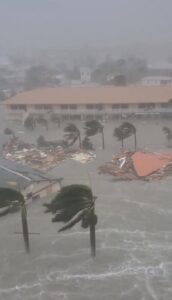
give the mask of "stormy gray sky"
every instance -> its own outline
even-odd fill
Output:
[[[69,46],[74,47],[83,46],[84,44],[97,46],[129,45],[127,46],[143,44],[146,45],[155,44],[170,45],[172,42],[172,0],[0,0],[0,23],[1,51],[10,51],[20,49],[39,49],[44,48]]]

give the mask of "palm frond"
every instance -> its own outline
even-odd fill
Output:
[[[100,132],[102,132],[103,128],[103,126],[99,121],[95,120],[90,120],[92,121],[87,121],[85,124],[85,132],[86,136],[93,136]]]
[[[74,132],[78,133],[79,131],[79,130],[75,124],[71,123],[70,123],[64,128],[64,132],[74,133]]]
[[[125,139],[131,136],[132,135],[136,134],[136,129],[134,125],[128,122],[123,122],[120,126],[114,129],[114,134],[113,132],[114,137],[116,137],[120,142],[120,140]]]
[[[0,188],[0,208],[4,208],[7,207],[12,204],[15,205],[19,204],[17,203],[22,203],[24,202],[24,198],[22,194],[19,192],[15,190],[8,188]]]
[[[172,139],[172,130],[169,128],[165,126],[162,128],[163,131],[166,135],[168,139]]]
[[[82,220],[85,213],[85,210],[84,210],[80,212],[76,215],[75,216],[74,218],[70,220],[67,224],[58,230],[58,232],[61,232],[71,228],[76,224],[80,222]]]
[[[49,203],[43,204],[46,208],[46,212],[50,212],[55,215],[53,219],[51,220],[54,222],[62,222],[66,223],[71,221],[72,219],[76,217],[76,215],[84,210],[88,210],[95,205],[94,204],[95,199],[92,194],[92,192],[90,188],[84,185],[77,185],[73,184],[75,185],[70,185],[62,188],[59,193],[55,196],[53,200]]]
[[[4,216],[10,213],[11,208],[9,207],[6,208],[1,211],[0,212],[0,217]]]

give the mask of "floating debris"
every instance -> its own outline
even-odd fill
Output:
[[[32,144],[26,143],[16,138],[12,139],[7,143],[3,146],[2,153],[3,158],[14,161],[22,163],[23,165],[27,165],[31,167],[32,169],[37,170],[46,171],[51,168],[55,167],[57,165],[65,159],[66,155],[63,148],[62,147],[58,147],[51,149],[52,148],[46,149],[38,148],[34,145]]]
[[[148,180],[161,179],[168,176],[172,176],[172,153],[161,153],[139,152],[126,152],[112,157],[112,161],[100,166],[98,170],[99,174],[108,174],[114,176],[118,180],[136,180],[140,179],[150,181]]]
[[[42,147],[36,146],[32,144],[26,143],[22,141],[17,138],[13,138],[4,145],[1,153],[3,158],[13,161],[18,162],[31,167],[32,169],[42,171],[46,171],[55,167],[66,159],[69,158],[78,161],[82,163],[86,163],[95,159],[95,155],[93,152],[89,151],[78,150],[74,150],[70,148],[63,148],[62,146],[58,146]]]
[[[85,163],[89,162],[95,159],[96,157],[96,155],[92,152],[78,152],[71,155],[71,157],[72,159],[84,164]]]

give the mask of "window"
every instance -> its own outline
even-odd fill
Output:
[[[77,105],[73,104],[68,106],[70,107],[68,108],[73,109],[77,109]]]
[[[10,109],[13,110],[26,110],[26,108],[27,110],[26,105],[10,105]]]
[[[87,107],[85,108],[90,109],[94,109],[94,105],[93,104],[89,104],[85,106]]]
[[[138,104],[138,108],[143,109],[147,108],[147,104],[145,103],[140,103],[142,104]]]
[[[164,108],[168,108],[169,106],[169,104],[167,103],[161,103],[161,107]]]
[[[16,105],[10,105],[10,109],[13,110],[17,110],[18,108],[18,106]]]
[[[120,107],[120,105],[118,104],[112,104],[112,109],[119,109]]]
[[[60,109],[66,110],[64,109],[68,109],[68,105],[64,104],[63,103],[60,107],[62,108]]]
[[[18,109],[22,110],[26,110],[26,105],[18,105]]]
[[[43,105],[43,109],[47,110],[51,110],[52,109],[52,105],[51,105],[45,104],[47,105]]]
[[[44,108],[44,106],[42,105],[35,105],[35,107],[34,105],[35,109],[40,110]]]
[[[155,108],[155,103],[140,103],[139,105],[138,103],[138,108],[146,110],[149,110]]]
[[[71,115],[70,118],[70,120],[81,120],[81,115],[75,114],[76,115]]]
[[[70,118],[71,117],[67,114],[63,114],[62,117],[63,120],[69,120]]]
[[[121,106],[121,109],[126,109],[130,106],[127,104],[121,104],[120,108]]]
[[[95,107],[96,108],[94,109],[103,110],[103,105],[101,104],[96,104]]]

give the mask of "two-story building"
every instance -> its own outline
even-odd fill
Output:
[[[62,119],[71,120],[84,120],[96,118],[97,119],[112,119],[118,116],[143,115],[153,115],[172,116],[172,86],[127,86],[123,87],[107,86],[83,86],[81,87],[65,87],[45,88],[37,89],[19,94],[3,102],[6,109],[8,119],[15,120],[24,120],[28,115],[33,114],[38,115],[43,114],[48,116],[48,114],[55,113]]]

